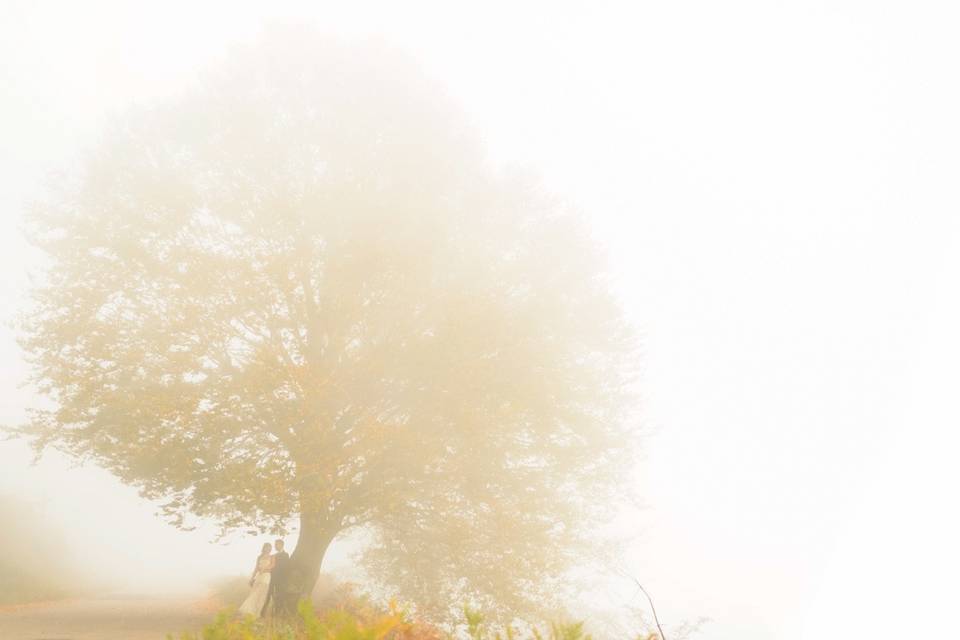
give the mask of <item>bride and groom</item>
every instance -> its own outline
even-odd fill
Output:
[[[265,543],[260,554],[257,559],[254,571],[249,582],[251,589],[249,594],[238,610],[241,615],[249,615],[260,617],[266,614],[268,606],[272,601],[275,615],[287,615],[290,611],[290,596],[288,585],[289,556],[284,550],[284,541],[279,539],[274,542],[275,553],[271,554],[271,543]]]

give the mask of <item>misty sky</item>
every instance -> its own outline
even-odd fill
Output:
[[[624,565],[653,594],[665,623],[710,616],[703,637],[741,640],[939,636],[950,621],[958,556],[956,436],[960,311],[956,290],[960,242],[956,180],[960,163],[957,13],[949,3],[835,2],[478,3],[474,9],[448,3],[186,2],[146,3],[53,3],[0,1],[0,240],[4,321],[14,316],[34,258],[17,230],[19,215],[48,172],[65,167],[111,113],[173,92],[235,41],[251,40],[266,21],[310,20],[335,35],[384,37],[411,50],[465,106],[498,161],[536,169],[552,189],[580,205],[608,252],[625,308],[644,334],[645,464],[635,475],[649,508],[623,528],[637,536]],[[0,443],[0,493],[21,494],[67,532],[79,555],[136,590],[149,591],[218,574],[247,572],[260,541],[236,538],[230,546],[210,546],[211,531],[179,532],[152,517],[153,508],[96,468],[74,469],[55,456],[32,468],[23,443]],[[9,328],[2,329],[0,421],[15,422],[34,399],[17,386],[27,371]],[[587,595],[616,609],[637,596],[627,581]],[[341,549],[328,567],[349,578],[350,563]]]

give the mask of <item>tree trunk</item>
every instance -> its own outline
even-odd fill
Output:
[[[323,559],[329,546],[338,532],[337,528],[327,521],[319,514],[305,514],[300,515],[300,531],[297,544],[291,556],[288,579],[291,591],[295,588],[300,598],[309,597],[318,579]]]

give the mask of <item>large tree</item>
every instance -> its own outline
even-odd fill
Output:
[[[299,531],[292,559],[303,590],[313,584],[328,545],[350,527],[368,532],[366,562],[372,574],[428,612],[442,613],[444,597],[469,598],[513,612],[525,612],[576,557],[589,526],[596,523],[628,470],[635,341],[604,281],[602,263],[572,211],[522,176],[492,167],[462,112],[413,62],[384,45],[353,45],[286,33],[238,50],[176,97],[117,116],[80,167],[29,213],[28,233],[50,260],[21,326],[39,390],[53,401],[20,429],[41,450],[49,445],[100,465],[160,504],[173,523],[187,527],[190,515],[219,522],[225,530]]]

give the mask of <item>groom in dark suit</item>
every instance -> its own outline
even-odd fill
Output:
[[[274,615],[285,616],[289,614],[288,608],[287,587],[287,577],[289,561],[289,554],[284,551],[284,543],[283,539],[277,539],[274,543],[275,552],[274,556],[275,564],[271,574],[268,596],[261,614],[266,612],[268,606],[273,601]]]

